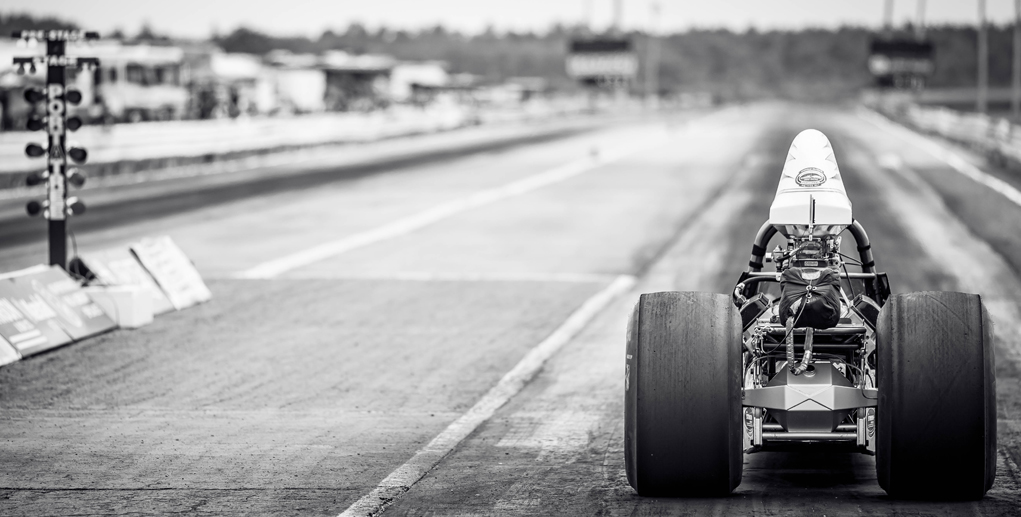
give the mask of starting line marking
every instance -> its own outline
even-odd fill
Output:
[[[859,111],[859,117],[906,140],[910,140],[917,146],[936,158],[942,161],[961,174],[999,193],[1015,204],[1021,207],[1021,192],[1008,183],[983,171],[957,154],[940,146],[931,140],[907,128],[897,125],[872,111]]]
[[[651,138],[638,145],[601,152],[597,155],[575,160],[549,170],[497,187],[485,190],[435,206],[426,210],[397,220],[376,228],[355,234],[265,262],[236,274],[234,278],[269,279],[298,268],[385,240],[405,235],[432,224],[469,210],[505,199],[525,194],[550,185],[558,183],[626,157],[662,145],[668,138],[665,133],[657,138]]]
[[[392,472],[371,491],[359,499],[341,513],[339,517],[365,517],[378,515],[408,491],[462,441],[521,390],[536,374],[550,357],[580,332],[595,316],[613,300],[634,286],[637,279],[629,275],[620,275],[605,288],[588,299],[549,336],[533,348],[492,388],[470,409],[451,424],[407,461]]]
[[[423,272],[409,271],[392,273],[382,272],[377,273],[369,272],[363,273],[323,272],[291,274],[286,278],[300,280],[382,280],[432,282],[522,282],[605,283],[616,279],[618,275],[587,273],[453,273],[439,272]]]

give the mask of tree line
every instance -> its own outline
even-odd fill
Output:
[[[869,42],[877,36],[875,30],[859,27],[845,27],[834,29],[743,31],[696,29],[657,38],[661,92],[667,94],[688,91],[710,91],[724,98],[741,99],[775,97],[814,100],[830,100],[852,95],[872,82],[867,67]],[[441,26],[412,31],[381,28],[373,31],[354,23],[342,31],[327,30],[317,37],[272,35],[242,26],[226,34],[215,35],[210,39],[226,51],[262,55],[277,48],[299,53],[317,53],[329,50],[342,50],[352,53],[385,53],[402,60],[439,60],[447,62],[451,72],[476,74],[492,82],[520,76],[546,77],[555,87],[568,88],[574,86],[563,67],[570,39],[587,35],[584,28],[556,26],[545,32],[499,32],[491,30],[471,35],[447,30]],[[974,87],[977,67],[977,35],[975,26],[928,26],[926,36],[934,44],[936,69],[929,81],[929,87]],[[990,85],[1005,86],[1010,84],[1012,53],[1012,26],[989,26]],[[74,28],[76,24],[55,19],[14,14],[0,17],[0,28],[4,33],[29,28]],[[645,33],[628,33],[640,58],[640,67],[649,66],[645,59],[650,39]],[[164,44],[173,40],[146,27],[138,34],[124,39]],[[910,25],[900,29],[910,34]]]

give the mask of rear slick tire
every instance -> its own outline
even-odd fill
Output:
[[[661,292],[641,295],[629,322],[627,335],[625,389],[625,464],[629,483],[641,496],[726,496],[740,484],[743,464],[741,402],[741,318],[730,297],[720,294],[689,292]]]
[[[879,484],[890,495],[898,498],[968,500],[980,499],[991,488],[995,475],[996,433],[995,386],[992,329],[988,315],[978,295],[948,292],[920,292],[893,296],[881,311],[877,332],[877,385],[878,391],[876,461]]]

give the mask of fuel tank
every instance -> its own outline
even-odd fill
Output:
[[[807,128],[796,136],[790,147],[770,212],[769,222],[786,237],[797,236],[839,234],[844,228],[852,223],[851,203],[847,195],[830,141],[821,131]]]

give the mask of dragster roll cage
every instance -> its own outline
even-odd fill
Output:
[[[891,294],[887,274],[876,272],[870,241],[864,228],[857,220],[853,220],[851,225],[846,228],[855,241],[861,264],[862,273],[851,273],[841,272],[840,277],[848,281],[855,280],[861,280],[865,287],[865,295],[872,299],[881,306]],[[767,221],[759,228],[753,243],[748,270],[742,273],[738,282],[741,293],[745,298],[750,298],[759,292],[759,282],[779,282],[776,273],[770,272],[762,272],[764,259],[769,242],[777,232],[776,228]]]

